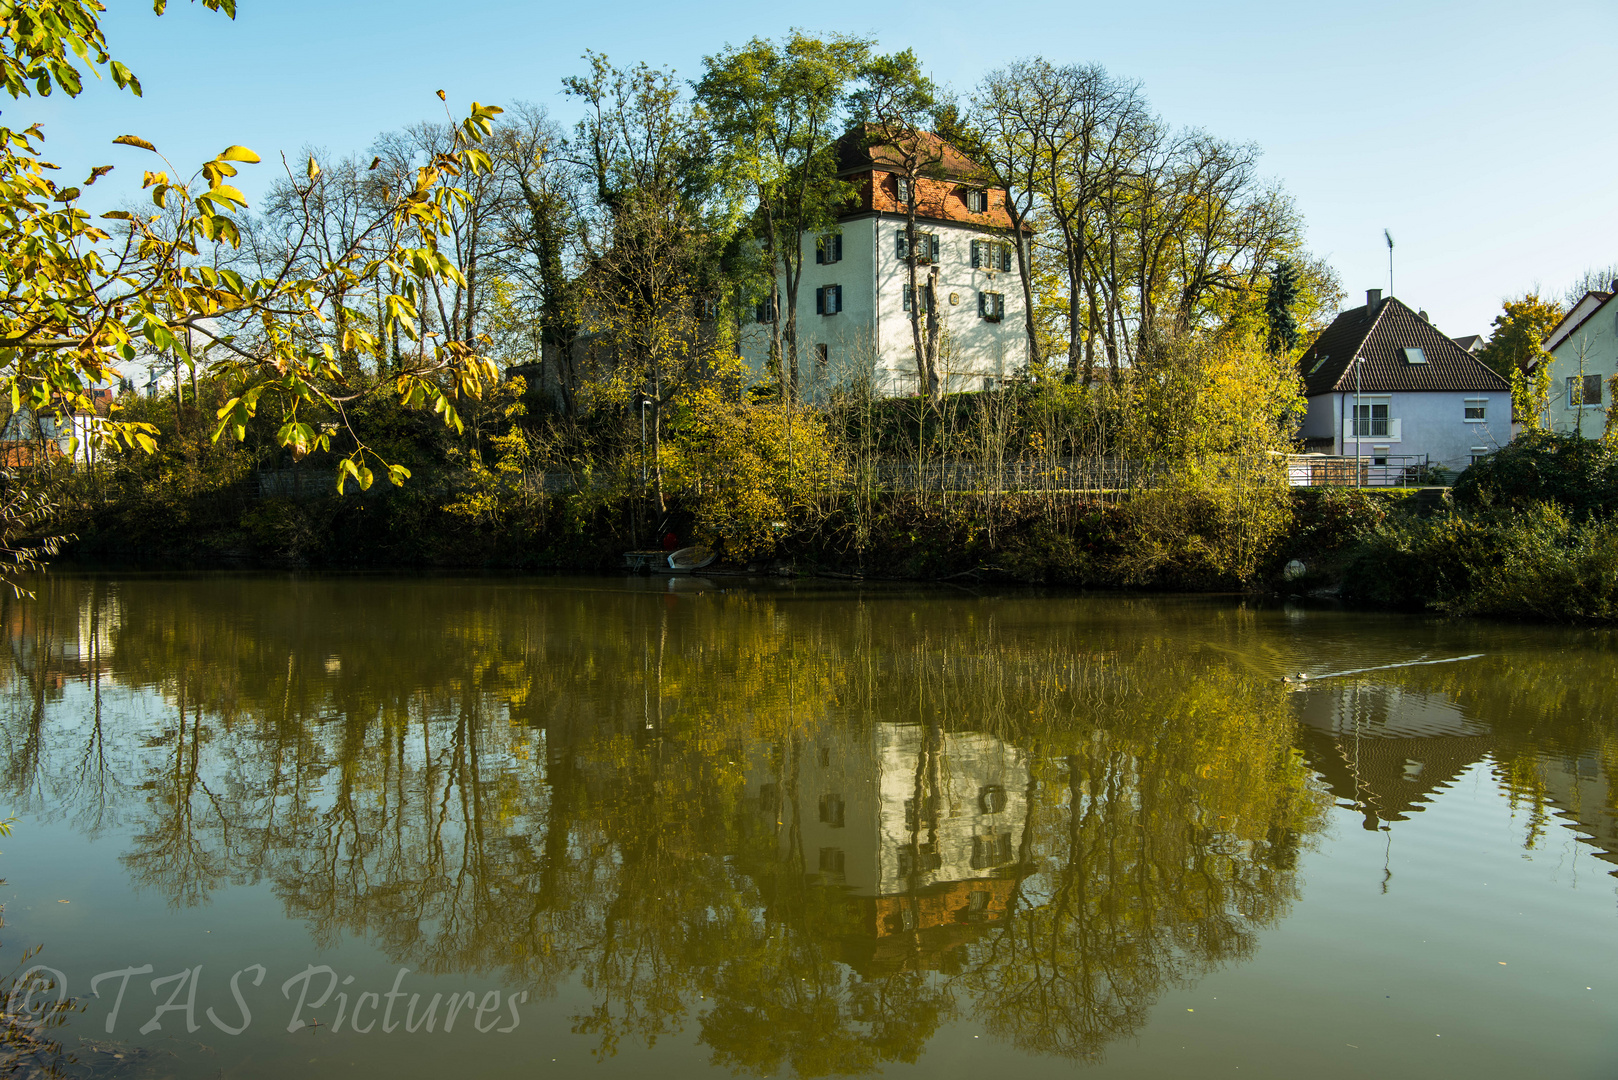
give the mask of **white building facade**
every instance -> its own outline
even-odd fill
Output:
[[[946,392],[989,389],[1026,366],[1028,355],[1025,306],[1005,191],[973,181],[979,170],[940,140],[941,159],[932,176],[908,180],[886,161],[880,148],[866,150],[844,139],[842,178],[860,186],[860,197],[832,230],[803,237],[803,271],[797,295],[798,374],[803,393],[809,397],[854,378],[871,377],[878,393],[896,395],[922,392],[912,326],[907,249],[907,198],[915,198],[921,330],[926,333],[925,304],[935,302],[941,325],[941,375]],[[759,304],[740,336],[741,353],[758,379],[771,375],[772,321],[786,316],[784,300],[779,311],[768,302]],[[928,285],[935,268],[938,281],[929,302]]]

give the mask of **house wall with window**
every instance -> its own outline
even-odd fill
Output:
[[[1027,815],[1028,753],[981,732],[950,732],[938,737],[933,768],[921,768],[929,755],[926,727],[880,721],[867,730],[828,720],[807,729],[799,758],[791,765],[792,784],[780,771],[781,761],[763,749],[750,758],[747,769],[749,796],[781,836],[783,856],[791,856],[790,843],[800,843],[808,873],[817,873],[859,896],[886,896],[958,882],[1003,878],[1018,860],[1017,844]]]
[[[1581,431],[1587,438],[1602,435],[1611,396],[1610,380],[1618,371],[1618,304],[1610,295],[1561,337],[1550,351],[1551,386],[1546,419],[1551,430],[1561,432]]]
[[[893,395],[919,392],[908,298],[908,267],[900,248],[907,231],[903,218],[883,214],[844,221],[835,234],[809,234],[804,239],[805,262],[798,295],[799,374],[807,397],[860,375],[871,374],[878,392]],[[1023,298],[1011,238],[995,230],[940,221],[922,221],[916,226],[928,261],[917,266],[918,284],[924,291],[934,264],[940,270],[936,297],[945,341],[943,363],[947,391],[987,389],[1027,364]],[[743,356],[758,379],[769,376],[770,325],[755,319],[743,327],[740,342]],[[817,253],[829,251],[841,256],[834,261],[817,261]],[[826,243],[829,235],[839,236],[840,243]]]
[[[1512,437],[1509,394],[1496,392],[1428,392],[1322,394],[1310,399],[1302,435],[1311,439],[1333,439],[1333,454],[1365,457],[1426,455],[1431,463],[1460,472],[1477,458],[1503,447]]]

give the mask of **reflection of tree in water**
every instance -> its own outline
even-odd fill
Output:
[[[428,973],[497,972],[546,994],[576,977],[596,1002],[574,1025],[609,1055],[624,1038],[649,1041],[696,1021],[716,1064],[743,1073],[853,1074],[916,1058],[942,1022],[966,1014],[1026,1050],[1085,1058],[1141,1028],[1159,994],[1252,951],[1254,930],[1281,916],[1293,893],[1292,858],[1320,824],[1321,802],[1292,746],[1292,718],[1280,687],[1153,629],[1150,606],[1105,625],[1048,625],[1039,600],[919,606],[908,597],[827,603],[760,595],[695,596],[529,589],[469,583],[232,580],[193,583],[127,582],[89,607],[115,615],[102,665],[148,716],[111,735],[98,790],[119,792],[140,825],[126,861],[136,880],[191,905],[225,883],[268,882],[322,944],[342,932],[371,938],[396,961]],[[852,747],[847,786],[877,793],[882,769],[901,761],[906,792],[835,811],[896,822],[870,888],[853,888],[805,830],[828,811],[814,780],[836,740]],[[51,711],[8,709],[6,778],[12,792],[60,789],[73,764],[43,747]],[[77,627],[91,584],[55,580],[34,607],[10,607],[14,654],[77,630],[43,630],[42,612]],[[1013,788],[963,812],[958,792],[984,790],[973,753],[1017,761]],[[964,833],[966,812],[1003,815],[1006,841]],[[14,704],[40,696],[20,659],[9,676]],[[950,871],[949,843],[981,862],[982,872]]]

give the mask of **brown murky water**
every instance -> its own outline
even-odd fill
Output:
[[[800,1075],[1055,1076],[1495,1076],[1544,1068],[1569,1078],[1618,1073],[1618,641],[1605,633],[1243,605],[1233,600],[740,585],[730,580],[57,575],[41,581],[36,601],[6,601],[0,810],[18,819],[0,854],[9,962],[39,944],[9,999],[13,1016],[30,1016],[62,989],[78,1010],[51,1033],[80,1058],[68,1074],[131,1077]]]

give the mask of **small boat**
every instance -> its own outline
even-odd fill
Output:
[[[699,546],[690,546],[675,550],[667,556],[668,569],[676,573],[689,573],[707,567],[715,561],[718,555],[710,549]]]

